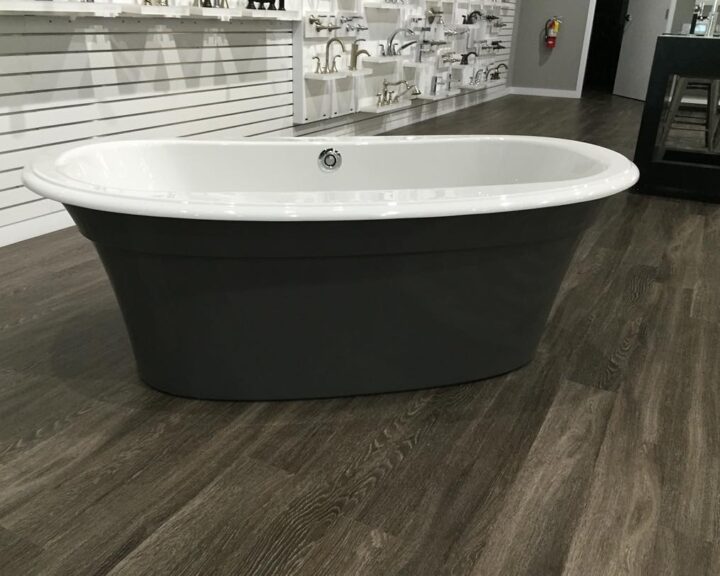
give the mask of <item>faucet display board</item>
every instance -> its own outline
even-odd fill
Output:
[[[504,84],[508,70],[515,2],[488,0],[302,0],[300,23],[296,28],[293,41],[295,92],[295,122],[301,124],[360,112],[383,113],[412,106],[414,101],[441,100],[467,92]]]

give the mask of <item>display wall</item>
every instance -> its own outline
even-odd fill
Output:
[[[371,3],[360,0],[285,0],[286,11],[248,10],[244,0],[230,0],[228,9],[193,7],[191,0],[170,0],[170,6],[145,6],[140,0],[122,3],[9,0],[0,2],[0,246],[70,225],[71,221],[60,204],[37,197],[21,184],[21,168],[34,156],[97,137],[158,138],[163,137],[228,138],[263,136],[344,135],[376,134],[507,94],[505,67],[500,68],[499,77],[468,86],[469,71],[487,70],[490,64],[508,63],[512,41],[515,1],[470,3],[466,2]],[[325,44],[332,34],[343,41],[347,50],[338,60],[339,70],[347,70],[353,39],[366,38],[360,45],[377,57],[377,47],[394,29],[407,25],[416,29],[421,40],[448,41],[430,46],[419,64],[411,45],[400,56],[371,63],[360,58],[361,73],[354,77],[311,79],[313,55],[324,57]],[[371,109],[384,79],[393,82],[407,78],[423,93],[412,99],[406,93],[398,105]],[[487,20],[464,26],[461,18],[476,9],[498,16],[497,34],[487,34]],[[347,17],[341,29],[317,32],[309,22],[310,14],[322,19],[324,24]],[[465,65],[460,62],[461,54],[483,43],[498,42],[503,48],[482,50]],[[430,30],[422,31],[428,10],[443,11]],[[429,95],[432,76],[445,74],[450,83],[440,81],[441,91]],[[347,23],[368,28],[348,31]],[[399,43],[414,39],[397,37]],[[337,41],[332,48],[339,54]]]
[[[295,121],[299,124],[357,113],[382,114],[425,102],[433,102],[465,93],[505,87],[511,50],[515,7],[514,1],[481,0],[477,1],[455,0],[302,0],[302,23],[295,32],[295,53],[303,65],[297,69],[296,86],[303,86],[297,93]]]

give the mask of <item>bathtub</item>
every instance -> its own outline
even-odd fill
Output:
[[[37,160],[24,170],[24,182],[33,192],[63,202],[83,234],[93,242],[109,276],[126,323],[141,380],[158,389],[185,397],[250,400],[329,397],[426,388],[473,381],[514,370],[530,362],[577,242],[604,198],[630,188],[638,179],[637,167],[621,155],[589,144],[554,139],[510,136],[313,138],[219,142],[172,140],[92,143]]]

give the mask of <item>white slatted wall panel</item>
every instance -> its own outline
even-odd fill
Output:
[[[118,136],[133,138],[156,137],[206,137],[218,132],[242,137],[281,131],[292,126],[292,43],[290,23],[237,21],[229,23],[187,20],[106,18],[69,20],[65,18],[0,16],[0,246],[64,226],[70,219],[59,204],[38,197],[21,185],[20,172],[25,163],[37,154],[95,137]]]
[[[41,199],[23,187],[19,179],[22,166],[35,155],[88,139],[102,136],[223,138],[228,139],[251,136],[358,135],[377,134],[506,95],[506,74],[489,88],[387,114],[379,115],[359,114],[293,127],[292,36],[291,23],[234,21],[230,23],[171,19],[83,18],[73,22],[62,18],[0,16],[0,246],[58,229],[71,223],[68,214],[55,202]],[[501,31],[504,44],[511,48],[515,11],[511,8],[503,17],[508,26]],[[493,58],[509,65],[509,49]]]

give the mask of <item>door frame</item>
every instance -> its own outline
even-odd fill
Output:
[[[574,98],[581,98],[583,90],[588,57],[594,21],[597,4],[597,0],[590,0],[589,4],[587,21],[586,23],[585,32],[577,81]]]

